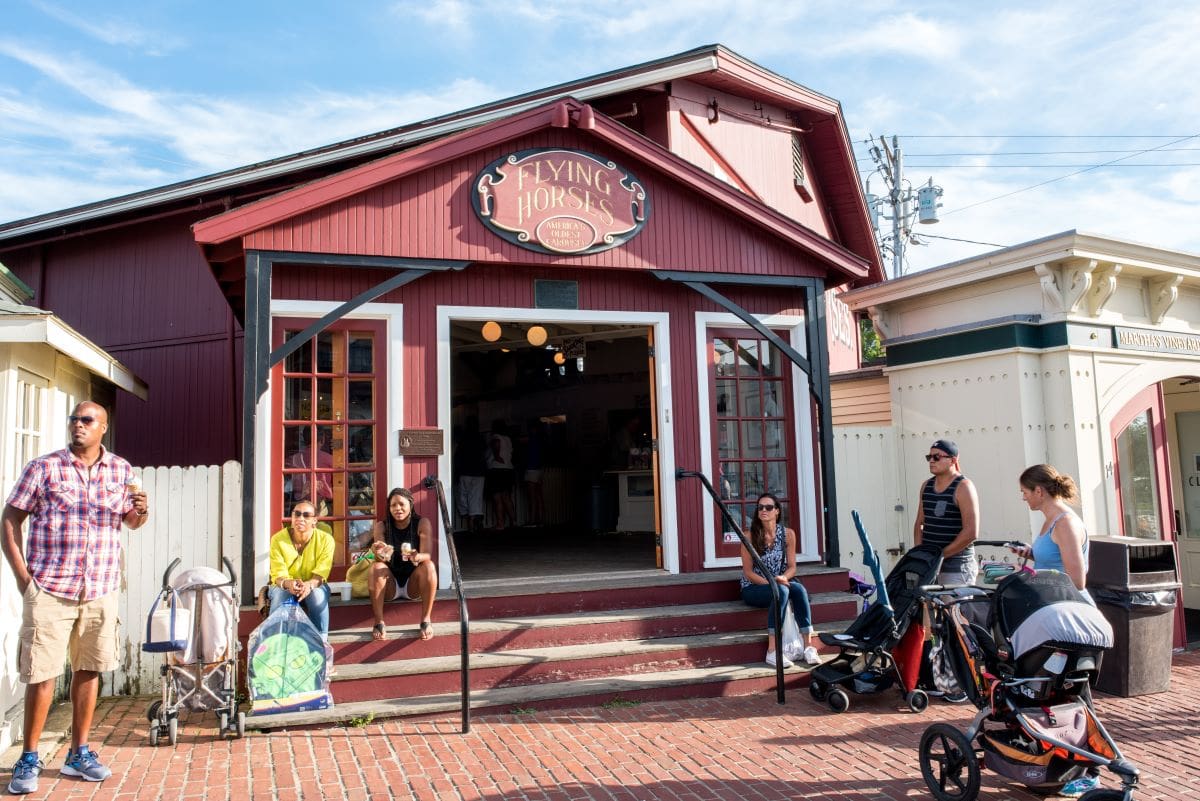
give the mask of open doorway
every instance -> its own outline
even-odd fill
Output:
[[[646,324],[449,320],[450,360],[451,485],[452,517],[465,581],[653,570],[661,566],[654,452],[654,410],[650,329]]]

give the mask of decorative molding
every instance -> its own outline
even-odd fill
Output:
[[[1034,268],[1039,278],[1043,294],[1049,307],[1047,311],[1061,311],[1063,307],[1063,296],[1058,281],[1057,271],[1046,264],[1036,264]]]
[[[1177,275],[1147,281],[1148,295],[1151,323],[1156,325],[1160,323],[1178,298],[1178,287],[1183,280],[1183,276]]]
[[[875,331],[880,340],[885,342],[891,338],[891,333],[886,311],[881,306],[870,306],[867,311]]]
[[[1066,285],[1064,289],[1064,311],[1069,314],[1075,314],[1080,304],[1092,285],[1093,273],[1098,263],[1094,258],[1084,263],[1063,268],[1063,275]]]
[[[1080,303],[1092,285],[1092,273],[1097,265],[1097,260],[1089,260],[1083,264],[1059,268],[1054,268],[1044,263],[1035,265],[1034,269],[1039,277],[1043,293],[1050,307],[1048,311],[1070,314],[1075,313]]]
[[[1088,295],[1088,307],[1090,316],[1097,317],[1104,309],[1107,303],[1114,295],[1117,284],[1117,279],[1124,266],[1120,264],[1105,265],[1092,273],[1092,287]]]

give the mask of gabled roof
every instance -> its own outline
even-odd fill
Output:
[[[589,103],[635,90],[654,88],[685,79],[717,89],[779,105],[792,111],[800,122],[814,129],[805,136],[820,145],[824,157],[814,160],[822,185],[853,187],[827,200],[836,234],[847,247],[871,264],[872,279],[882,279],[878,248],[870,228],[859,177],[839,103],[761,67],[722,46],[706,45],[683,53],[557,85],[417,123],[259,163],[161,187],[0,225],[0,250],[8,242],[56,232],[72,226],[87,227],[111,218],[128,217],[134,220],[164,208],[203,203],[262,184],[295,181],[317,172],[331,172],[366,159],[401,150],[495,121],[570,96]]]
[[[551,102],[522,113],[335,174],[196,223],[192,229],[198,244],[214,246],[233,241],[312,209],[342,200],[383,184],[478,151],[546,128],[576,127],[658,171],[793,246],[801,248],[848,280],[867,278],[871,265],[868,261],[704,171],[661,146],[574,99]]]

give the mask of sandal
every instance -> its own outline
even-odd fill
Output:
[[[429,640],[434,636],[431,627],[431,621],[422,621],[419,628],[420,634],[422,640]]]
[[[372,636],[374,640],[379,641],[385,640],[387,634],[386,625],[381,622],[375,624],[372,629]]]

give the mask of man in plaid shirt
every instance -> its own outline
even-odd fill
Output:
[[[24,752],[14,769],[8,792],[16,794],[35,792],[43,766],[36,751],[52,698],[54,687],[68,654],[71,660],[72,744],[61,774],[99,782],[112,774],[87,744],[98,691],[100,674],[118,667],[116,632],[122,525],[136,530],[148,520],[148,502],[129,463],[106,450],[100,442],[107,429],[107,410],[95,403],[86,401],[77,405],[69,418],[70,447],[35,459],[26,465],[4,508],[2,519],[4,553],[23,594],[23,621],[20,639],[19,672],[26,685],[24,719]],[[27,517],[30,521],[27,546],[22,547],[21,528]]]

